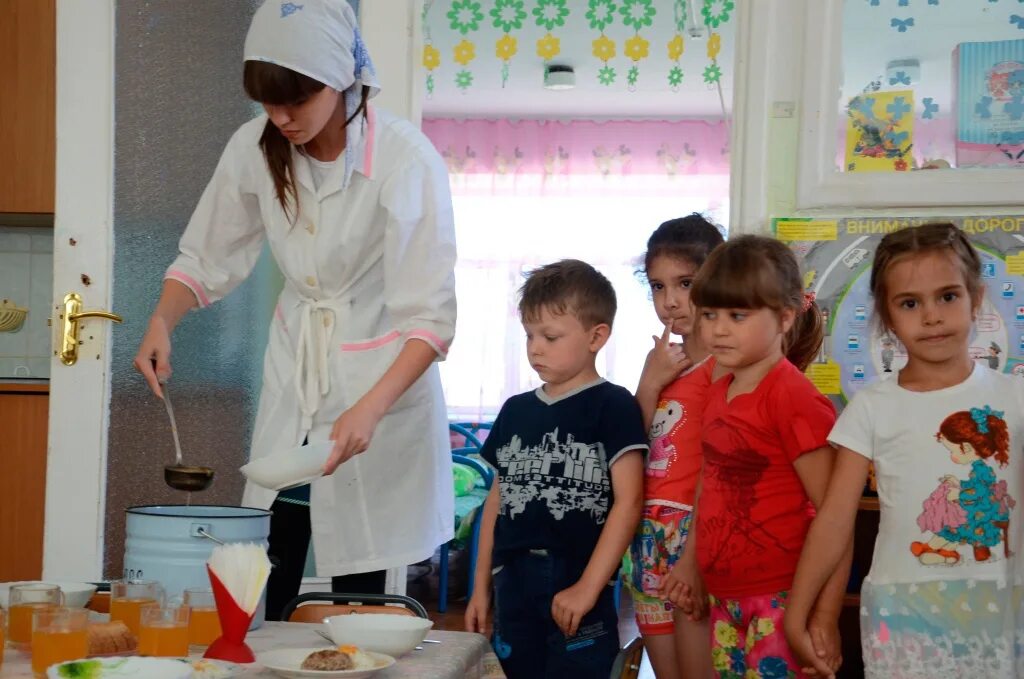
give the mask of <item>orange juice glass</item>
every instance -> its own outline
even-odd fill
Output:
[[[197,589],[186,589],[184,595],[185,605],[189,607],[189,644],[196,647],[206,647],[221,636],[222,632],[212,589],[195,588]]]
[[[111,582],[110,621],[121,620],[137,637],[140,632],[140,614],[143,608],[162,605],[163,601],[163,590],[159,583],[154,581],[136,580],[125,580]]]
[[[6,613],[4,609],[0,608],[0,669],[2,669],[5,644],[6,628]]]
[[[75,609],[50,607],[37,609],[34,614],[31,646],[32,652],[32,670],[37,677],[45,677],[47,668],[55,664],[71,660],[84,659],[88,653],[87,625],[89,612],[85,609]]]
[[[179,657],[187,656],[189,652],[189,609],[185,606],[175,606],[169,607],[152,606],[142,609],[141,614],[138,650],[140,656]]]
[[[12,586],[9,593],[8,628],[8,639],[13,647],[27,649],[32,641],[32,623],[34,611],[41,609],[59,607],[62,603],[62,595],[58,586],[40,583]]]

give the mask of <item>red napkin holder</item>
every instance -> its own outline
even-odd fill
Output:
[[[247,613],[239,606],[225,586],[207,564],[207,569],[213,592],[223,635],[215,640],[204,653],[205,658],[216,659],[245,664],[252,663],[256,660],[253,652],[244,641],[254,614]]]

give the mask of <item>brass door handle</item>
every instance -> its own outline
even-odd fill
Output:
[[[63,364],[70,366],[77,362],[79,345],[83,342],[78,338],[79,320],[89,318],[102,318],[119,323],[123,322],[123,318],[112,312],[99,310],[81,311],[82,303],[81,296],[74,292],[69,292],[63,299],[63,311],[60,315],[61,324],[60,353],[60,358]]]

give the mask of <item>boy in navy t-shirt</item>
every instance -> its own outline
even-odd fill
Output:
[[[596,356],[608,339],[616,309],[615,291],[609,281],[591,266],[576,260],[563,260],[532,271],[520,292],[519,310],[527,336],[527,358],[545,384],[539,389],[512,397],[503,406],[484,445],[481,456],[497,470],[497,479],[483,508],[475,588],[465,616],[469,631],[484,631],[493,580],[495,599],[493,646],[509,679],[584,678],[607,677],[619,648],[616,606],[610,585],[637,526],[642,511],[643,452],[648,448],[640,408],[630,392],[599,377],[595,365]]]

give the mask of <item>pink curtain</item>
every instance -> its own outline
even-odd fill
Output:
[[[535,120],[474,120],[424,119],[423,130],[447,162],[453,190],[464,195],[499,194],[587,195],[596,193],[640,197],[677,192],[683,186],[689,194],[721,193],[721,187],[729,185],[728,128],[724,123],[697,120],[677,121],[576,121],[566,122]]]

